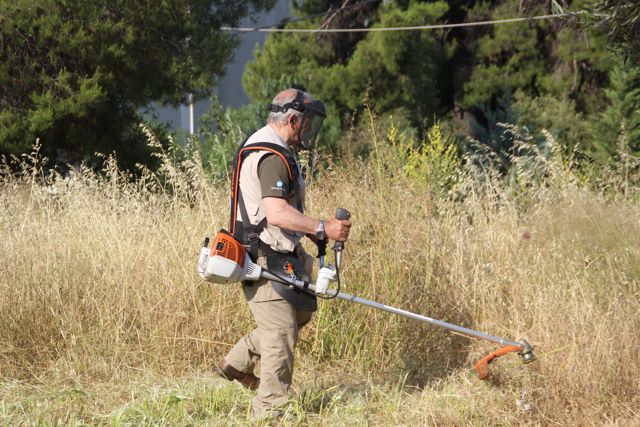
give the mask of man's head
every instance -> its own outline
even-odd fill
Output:
[[[326,115],[324,104],[319,101],[314,101],[312,97],[307,93],[296,89],[287,89],[277,94],[268,108],[270,112],[268,120],[269,125],[274,128],[279,135],[291,146],[298,144],[305,149],[310,149],[313,145]]]

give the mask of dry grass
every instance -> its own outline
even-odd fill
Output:
[[[382,138],[371,126],[372,156],[368,162],[346,156],[339,165],[331,163],[315,177],[308,191],[308,213],[329,218],[339,205],[352,211],[354,228],[345,256],[344,291],[511,339],[527,338],[536,348],[538,362],[522,366],[516,356],[504,357],[492,366],[493,377],[482,383],[470,369],[476,358],[493,348],[492,344],[474,341],[385,313],[340,301],[325,302],[301,338],[290,421],[303,424],[370,425],[640,425],[640,238],[640,208],[636,197],[593,190],[576,178],[565,160],[556,156],[538,161],[510,182],[463,167],[444,197],[442,187],[414,176],[431,168],[403,170],[407,145],[396,134]],[[208,182],[196,156],[178,162],[172,152],[162,154],[162,174],[144,173],[142,178],[130,183],[107,158],[102,176],[82,169],[64,178],[39,171],[35,157],[21,178],[5,174],[0,185],[0,374],[0,419],[7,423],[212,424],[245,424],[250,395],[234,386],[218,382],[207,369],[253,324],[238,286],[218,287],[198,280],[194,264],[202,237],[225,225],[227,218],[227,183]]]

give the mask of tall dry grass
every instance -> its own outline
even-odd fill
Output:
[[[527,338],[536,348],[537,362],[523,366],[515,355],[503,358],[492,366],[493,377],[481,383],[470,368],[476,359],[495,347],[390,314],[341,301],[324,302],[300,338],[296,390],[369,381],[419,387],[387,395],[364,391],[372,403],[387,409],[366,419],[375,424],[539,424],[588,425],[640,423],[640,238],[640,209],[637,194],[599,191],[583,181],[547,135],[547,155],[532,146],[526,136],[512,160],[516,166],[510,180],[493,173],[490,158],[458,164],[438,132],[431,135],[434,152],[419,151],[396,130],[380,135],[372,118],[370,132],[371,156],[366,160],[347,155],[338,163],[330,162],[309,182],[308,213],[328,219],[339,205],[352,211],[354,228],[346,250],[343,271],[343,291],[511,339]],[[209,180],[200,165],[197,150],[184,157],[157,149],[162,165],[158,174],[143,170],[135,181],[118,170],[112,158],[106,158],[102,175],[81,168],[64,177],[41,170],[37,152],[24,159],[22,176],[3,172],[0,190],[0,373],[3,383],[44,384],[61,381],[114,384],[142,377],[179,377],[217,362],[241,334],[253,327],[239,286],[216,286],[200,281],[195,272],[195,261],[202,238],[227,224],[228,184]]]

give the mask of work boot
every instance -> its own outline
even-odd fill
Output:
[[[230,381],[236,380],[245,387],[251,390],[255,390],[259,387],[260,379],[251,373],[245,373],[238,370],[223,360],[222,364],[218,367],[216,367],[217,373],[224,378]]]

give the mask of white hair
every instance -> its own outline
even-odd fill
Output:
[[[301,116],[302,113],[290,107],[287,111],[283,112],[270,112],[268,119],[268,123],[272,123],[280,125],[285,125],[289,122],[289,117],[294,116]],[[297,95],[297,91],[292,89],[281,92],[273,99],[272,104],[280,106],[292,102],[296,99]],[[303,98],[308,99],[311,97],[303,91]]]

